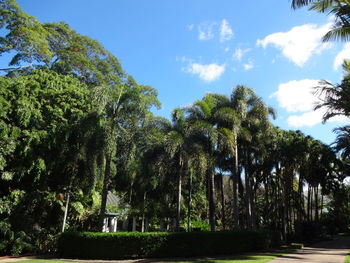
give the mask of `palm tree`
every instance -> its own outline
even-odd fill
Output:
[[[102,121],[104,122],[106,147],[105,150],[105,166],[103,183],[101,207],[99,218],[99,228],[103,229],[104,216],[106,208],[107,197],[110,181],[112,163],[117,151],[117,145],[116,140],[121,130],[128,130],[130,126],[129,124],[134,122],[135,117],[137,120],[144,119],[150,107],[154,106],[159,107],[160,103],[157,98],[157,94],[156,90],[148,86],[138,85],[132,77],[128,76],[124,83],[120,85],[110,87],[106,86],[96,87],[94,91],[94,97],[98,105],[100,105],[100,112]]]
[[[331,118],[336,116],[343,115],[350,118],[350,67],[350,62],[344,62],[343,67],[345,75],[341,83],[339,84],[332,84],[326,81],[320,82],[320,86],[316,87],[315,93],[319,98],[322,101],[316,105],[315,110],[321,108],[325,108],[326,111],[323,117],[323,122],[325,122]]]
[[[208,94],[201,100],[197,101],[191,106],[186,108],[187,118],[189,122],[189,131],[191,135],[197,137],[197,140],[200,141],[207,154],[207,186],[208,186],[207,190],[209,202],[209,221],[211,230],[215,231],[216,226],[215,197],[215,185],[214,181],[215,167],[215,151],[217,147],[218,137],[218,130],[216,124],[214,113],[215,105],[215,101],[213,97]]]
[[[350,0],[292,0],[292,8],[294,9],[299,8],[305,6],[311,5],[310,10],[313,10],[317,12],[330,14],[334,15],[335,19],[332,29],[323,37],[323,41],[335,40],[350,41]]]
[[[184,111],[181,109],[175,109],[172,114],[172,119],[173,123],[171,129],[165,138],[165,147],[166,151],[169,155],[169,159],[174,159],[177,167],[178,167],[177,172],[177,197],[176,220],[176,231],[179,231],[181,215],[182,183],[187,161],[189,157],[188,155],[190,144],[187,135],[187,126],[188,124],[185,119]]]
[[[350,126],[348,125],[346,126],[337,128],[335,131],[337,134],[336,141],[334,142],[335,146],[335,150],[338,152],[340,152],[340,154],[343,160],[349,160],[350,156]]]
[[[238,155],[238,134],[242,131],[241,126],[241,116],[235,111],[237,110],[232,100],[234,96],[230,99],[223,95],[213,94],[209,94],[215,101],[215,113],[214,117],[216,124],[218,127],[220,136],[219,145],[224,148],[228,148],[233,162],[232,165],[233,169],[231,170],[233,186],[233,212],[234,224],[236,230],[239,226],[238,218],[239,214],[238,205],[238,184],[239,180]]]
[[[238,166],[239,155],[238,151],[239,147],[239,139],[245,146],[241,147],[243,156],[245,169],[246,197],[247,212],[249,220],[252,220],[250,212],[254,206],[252,195],[252,190],[249,184],[250,183],[250,179],[248,175],[248,148],[250,144],[251,136],[259,131],[266,130],[270,125],[268,118],[270,114],[274,115],[275,114],[273,109],[266,106],[260,98],[256,96],[255,92],[251,89],[242,85],[238,85],[233,91],[229,100],[220,99],[220,108],[217,112],[217,117],[232,133],[234,141],[234,147],[233,156],[235,157],[234,162],[234,170],[232,171],[233,181],[233,201],[234,223],[235,228],[238,228],[239,223],[238,218],[239,213],[238,208],[238,184],[240,177]]]

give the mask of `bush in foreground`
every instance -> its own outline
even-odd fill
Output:
[[[201,232],[179,233],[100,233],[84,232],[80,233],[76,232],[65,233],[60,236],[58,244],[58,252],[61,257],[76,258],[107,259],[139,258],[146,257],[174,257],[203,256],[224,255],[259,250],[277,245],[276,235],[270,233],[265,231],[236,231],[234,232]]]

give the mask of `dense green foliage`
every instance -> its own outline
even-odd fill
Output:
[[[234,232],[201,232],[179,233],[109,233],[93,233],[89,232],[77,233],[66,233],[62,234],[59,240],[59,254],[63,257],[103,259],[112,259],[152,257],[208,256],[225,255],[258,250],[270,247],[277,244],[271,233],[260,231],[238,231]]]
[[[124,255],[115,250],[112,257],[171,255],[178,256],[190,255],[189,245],[193,254],[238,252],[266,246],[264,235],[259,229],[271,229],[286,241],[309,238],[348,229],[350,222],[350,188],[342,183],[349,173],[350,155],[350,127],[337,128],[338,137],[333,148],[298,131],[286,131],[274,126],[270,121],[276,113],[250,88],[238,84],[229,96],[218,94],[206,94],[190,106],[173,110],[172,121],[153,115],[152,109],[160,107],[156,90],[149,86],[139,84],[121,68],[119,61],[98,42],[73,30],[65,23],[41,23],[21,10],[14,0],[0,0],[0,55],[6,53],[13,56],[0,80],[0,254],[18,254],[26,252],[51,252],[55,250],[56,237],[62,230],[79,231],[101,231],[105,211],[120,213],[118,229],[125,231],[188,231],[192,234],[124,234],[108,235],[88,233],[65,235],[61,238],[85,238],[101,244],[108,239],[112,239],[111,247],[120,241],[125,249]],[[319,94],[324,102],[318,106],[327,108],[324,120],[336,115],[349,116],[350,102],[347,95],[350,70],[346,70],[341,84],[320,83]],[[108,190],[120,198],[117,206],[107,206]],[[190,231],[251,230],[243,232],[204,233]],[[298,1],[302,5],[318,1]],[[127,253],[125,239],[132,250]],[[348,69],[350,64],[345,63],[343,68]],[[138,246],[144,248],[134,253]]]

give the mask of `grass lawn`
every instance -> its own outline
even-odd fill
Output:
[[[203,259],[191,259],[187,260],[183,259],[165,260],[159,259],[161,260],[144,260],[143,263],[173,263],[171,262],[180,263],[266,263],[280,255],[284,254],[286,253],[263,253],[261,254],[257,254],[253,255],[253,254],[240,255],[228,257],[222,257]],[[23,260],[18,263],[71,263],[74,261],[69,261],[50,259],[32,259],[28,260]],[[79,261],[79,263],[84,263],[83,261]],[[94,263],[98,263],[97,259]],[[101,260],[101,262],[107,262],[102,260]]]
[[[349,252],[345,259],[344,263],[350,263],[350,250]]]

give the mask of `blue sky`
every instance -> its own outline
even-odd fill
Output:
[[[331,130],[348,122],[343,119],[333,120],[324,125],[320,123],[322,112],[313,112],[312,107],[316,97],[309,94],[312,86],[316,85],[318,80],[325,79],[338,84],[342,77],[341,60],[350,57],[350,45],[342,43],[321,43],[321,37],[328,29],[332,20],[328,16],[301,9],[295,11],[291,9],[289,0],[259,0],[243,1],[221,0],[101,0],[97,2],[88,0],[62,0],[58,1],[32,0],[17,0],[21,7],[28,13],[36,17],[42,22],[65,21],[74,29],[99,41],[119,59],[124,69],[140,83],[150,85],[157,89],[163,108],[155,113],[169,118],[173,108],[188,105],[201,98],[207,92],[214,92],[229,95],[234,87],[239,84],[249,86],[271,106],[277,110],[278,118],[273,123],[285,129],[299,129],[303,132],[327,143],[331,143],[335,137]]]

